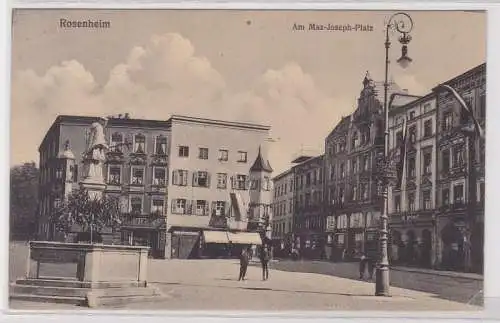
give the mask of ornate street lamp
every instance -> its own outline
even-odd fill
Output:
[[[375,296],[389,296],[389,272],[388,249],[388,187],[396,182],[397,174],[395,164],[389,157],[389,130],[388,117],[389,113],[387,96],[389,84],[388,82],[389,54],[390,43],[389,32],[396,31],[400,33],[399,41],[402,45],[402,55],[397,61],[401,67],[405,68],[410,64],[412,60],[408,55],[408,44],[411,40],[410,33],[413,27],[413,21],[407,13],[397,12],[390,17],[386,26],[385,53],[385,68],[384,91],[384,154],[379,166],[382,171],[381,178],[383,205],[380,224],[379,247],[379,262],[376,271],[376,285]]]

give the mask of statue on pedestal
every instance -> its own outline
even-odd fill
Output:
[[[107,124],[107,118],[102,117],[91,125],[86,137],[86,150],[84,154],[84,163],[85,167],[84,182],[104,183],[103,166],[106,159],[106,152],[109,147],[106,142],[105,137],[104,130]]]

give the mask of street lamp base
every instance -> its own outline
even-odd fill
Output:
[[[375,296],[382,296],[389,297],[390,295],[389,288],[390,290],[389,277],[389,270],[386,266],[386,268],[377,268],[376,271],[376,281],[375,292]]]

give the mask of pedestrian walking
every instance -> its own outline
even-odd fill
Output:
[[[361,280],[364,279],[365,272],[366,270],[366,266],[368,261],[366,256],[365,253],[362,253],[360,258],[359,267],[359,275]]]
[[[270,257],[269,251],[267,247],[263,247],[260,254],[260,259],[262,267],[263,276],[263,280],[267,280],[269,275],[268,265]]]
[[[250,253],[248,249],[247,248],[243,248],[240,255],[240,272],[238,281],[243,280],[245,280],[245,278],[249,262],[250,257]]]

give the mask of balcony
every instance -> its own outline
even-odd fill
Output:
[[[134,153],[130,153],[130,164],[133,165],[146,165],[147,163],[147,155],[143,152],[132,152]]]
[[[106,153],[106,163],[111,164],[121,164],[125,162],[124,153],[117,149],[113,150],[111,150]]]
[[[151,157],[151,165],[158,166],[167,166],[168,162],[168,155],[166,154],[153,154]]]

